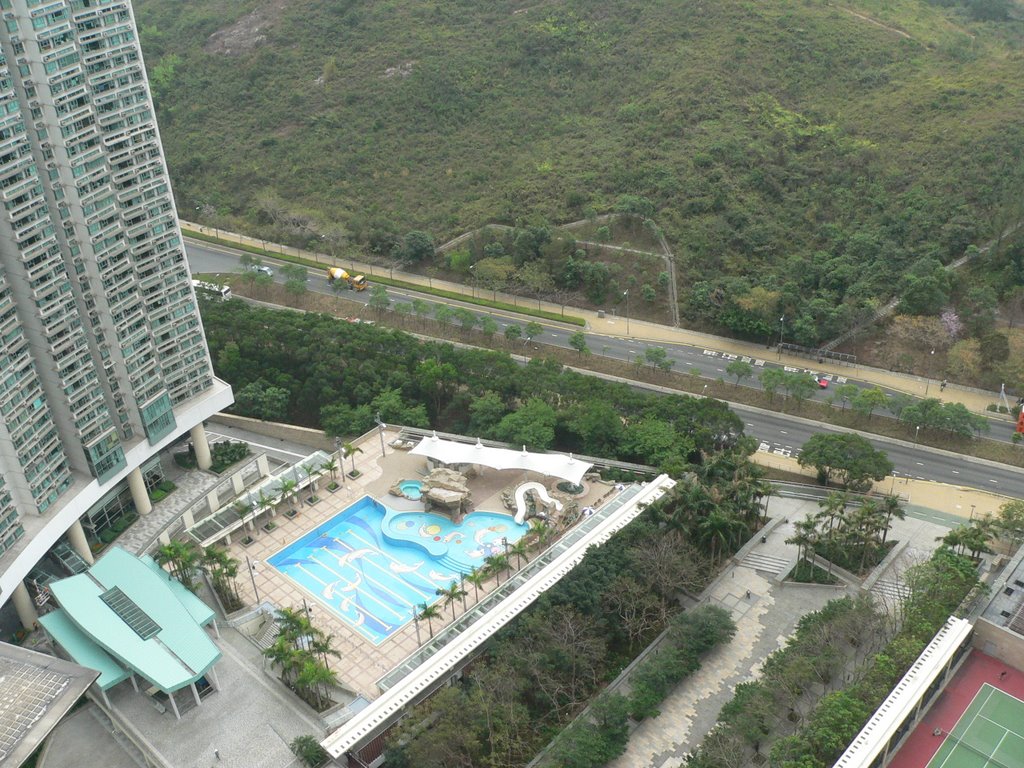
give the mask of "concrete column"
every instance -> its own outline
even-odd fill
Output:
[[[200,706],[201,704],[199,693],[197,687],[194,682],[190,684],[190,688],[193,694],[194,700],[197,706]]]
[[[147,492],[144,478],[140,469],[137,468],[128,475],[128,480],[130,492],[137,511],[141,515],[145,515],[152,511],[152,505]]]
[[[212,463],[210,447],[208,442],[203,424],[201,423],[190,429],[190,437],[192,441],[198,466],[201,469],[207,470],[211,467]]]
[[[219,494],[215,489],[207,495],[207,504],[211,513],[215,513],[219,510],[220,506]]]
[[[191,511],[191,508],[187,508],[183,513],[182,517],[186,528],[190,528],[195,525],[194,517]]]
[[[241,473],[235,472],[231,477],[232,485],[236,495],[241,495],[245,489],[243,479]]]
[[[31,631],[37,622],[38,616],[33,600],[24,582],[20,582],[15,589],[12,596],[13,601],[18,617],[21,622],[24,629]]]
[[[262,454],[257,457],[257,467],[262,478],[270,475],[269,463],[266,454]]]
[[[94,557],[90,546],[87,540],[80,521],[76,520],[69,528],[66,533],[68,539],[74,550],[90,565],[94,563]]]
[[[175,699],[174,694],[171,692],[168,693],[169,702],[171,706],[173,713],[175,716],[176,720],[181,720],[180,715]]]

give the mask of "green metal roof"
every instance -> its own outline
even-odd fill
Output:
[[[40,622],[46,630],[67,652],[76,663],[100,673],[97,683],[104,691],[128,678],[130,673],[87,636],[78,629],[63,610],[57,609],[39,617]]]
[[[212,622],[216,615],[214,610],[174,578],[165,570],[149,555],[143,555],[140,559],[162,579],[166,582],[171,590],[198,624],[205,626]]]
[[[201,678],[222,655],[168,582],[143,561],[118,547],[113,547],[86,572],[51,584],[50,588],[69,619],[84,634],[120,663],[165,692],[173,692]],[[144,639],[100,598],[116,586],[160,629],[152,638]]]

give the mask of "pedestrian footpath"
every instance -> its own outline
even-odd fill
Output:
[[[583,318],[588,329],[595,333],[655,344],[672,343],[700,347],[719,355],[765,359],[790,367],[852,378],[918,397],[931,397],[950,402],[961,402],[970,410],[1001,419],[985,409],[998,401],[998,394],[952,384],[945,386],[940,381],[856,364],[850,365],[827,361],[820,362],[766,348],[762,345],[645,321],[572,307],[571,314]],[[263,250],[271,257],[278,254],[306,259],[328,266],[336,264],[355,272],[384,274],[407,283],[463,294],[468,298],[477,293],[473,286],[380,267],[346,258],[338,259],[324,254],[272,243],[240,234],[212,228],[182,220],[181,225],[186,237],[191,231],[217,237],[227,243],[236,243]],[[537,299],[538,308],[557,314],[565,310],[563,305]],[[495,299],[513,305],[523,298],[496,292]]]

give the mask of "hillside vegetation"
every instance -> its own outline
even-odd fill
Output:
[[[628,195],[626,209],[656,221],[678,257],[680,302],[690,322],[763,339],[786,314],[786,339],[811,344],[834,335],[897,290],[907,293],[907,313],[937,312],[957,289],[938,268],[1019,219],[1024,121],[1020,7],[1008,0],[952,0],[750,1],[636,0],[511,2],[304,0],[135,0],[177,197],[183,214],[273,237],[390,255],[409,230],[428,231],[437,242],[486,223],[557,224],[612,210]],[[569,291],[580,287],[571,248],[544,263],[554,285]]]

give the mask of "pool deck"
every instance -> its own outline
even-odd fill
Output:
[[[372,700],[380,694],[375,682],[418,648],[415,622],[410,622],[378,645],[371,642],[351,628],[316,598],[265,562],[273,554],[368,494],[393,508],[401,510],[422,510],[420,503],[388,495],[388,489],[401,480],[421,480],[426,470],[426,459],[388,446],[382,459],[379,439],[373,436],[358,445],[364,451],[355,455],[356,469],[362,474],[356,480],[345,476],[345,485],[332,492],[327,490],[329,475],[319,480],[318,503],[310,505],[303,498],[299,514],[291,520],[284,516],[285,506],[272,520],[278,526],[271,532],[257,531],[254,542],[243,548],[239,535],[234,536],[229,552],[242,563],[238,584],[247,603],[254,605],[253,580],[261,600],[283,608],[302,608],[304,598],[311,609],[314,625],[333,636],[340,658],[330,661],[343,687]],[[527,481],[541,481],[550,489],[558,480],[518,470],[484,469],[468,481],[476,510],[504,512],[501,491]],[[594,506],[610,492],[611,485],[589,484],[586,494],[576,499],[581,507]],[[452,610],[441,603],[438,607],[443,617],[432,621],[434,632],[452,621]],[[245,558],[257,563],[252,579],[245,578]],[[475,604],[475,589],[467,584],[466,606]],[[426,641],[430,635],[426,623],[420,622],[421,639]],[[388,431],[384,441],[393,440],[398,434]],[[456,607],[456,618],[464,612],[460,602]],[[345,460],[346,472],[352,469],[352,460]],[[495,586],[492,579],[485,588],[488,592]]]

